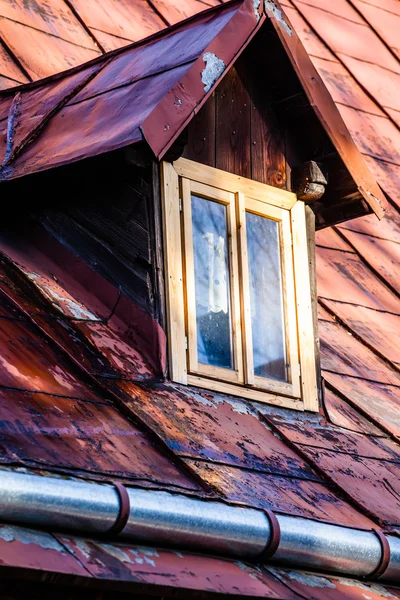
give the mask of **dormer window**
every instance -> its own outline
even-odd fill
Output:
[[[314,410],[318,408],[313,326],[304,203],[297,200],[295,194],[181,158],[174,163],[162,163],[166,270],[169,334],[170,376],[175,381],[248,398],[297,408]]]

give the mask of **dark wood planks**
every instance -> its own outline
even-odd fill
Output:
[[[252,54],[246,51],[231,68],[213,94],[188,126],[188,143],[183,155],[191,160],[280,188],[286,188],[285,132],[280,130],[268,100],[268,78],[255,76],[251,69]]]

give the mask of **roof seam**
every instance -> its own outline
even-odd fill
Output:
[[[139,81],[143,81],[156,76],[160,74],[169,72],[187,65],[191,65],[196,60],[194,59],[178,64],[164,70],[154,72],[144,76],[134,79],[133,79],[128,82],[112,87],[108,88],[105,90],[84,98],[80,100],[73,102],[68,102],[67,107],[74,106],[85,102],[101,96],[116,90],[122,89],[129,86],[139,82]]]
[[[152,1],[153,0],[145,0],[147,1],[147,3],[156,15],[162,20],[164,24],[168,27],[171,25],[164,16],[154,4]]]
[[[318,299],[325,300],[341,304],[344,304],[362,308],[364,308],[378,312],[383,312],[381,313],[389,314],[400,317],[400,313],[397,313],[383,309],[380,309],[361,304],[354,303],[346,301],[329,298],[322,296],[318,295]],[[335,250],[337,249],[332,249]]]
[[[104,48],[94,35],[91,30],[80,16],[78,12],[73,5],[73,3],[69,0],[64,0],[64,2],[68,7],[76,19],[80,24],[83,28],[86,33],[87,33],[103,54],[105,53],[105,49]]]
[[[350,5],[359,15],[372,30],[375,34],[380,40],[395,59],[400,65],[400,61],[399,58],[390,45],[386,41],[383,37],[367,17],[365,17],[361,11],[354,4],[353,0],[347,0]]]
[[[398,130],[398,126],[392,117],[369,91],[368,89],[364,87],[361,83],[353,74],[340,57],[341,55],[348,56],[344,53],[339,53],[333,50],[325,41],[315,29],[307,18],[301,10],[297,8],[297,2],[295,8],[299,13],[302,17],[310,29],[315,35],[318,39],[320,43],[332,53],[338,60],[341,65],[367,96],[376,106],[380,107],[382,111],[387,117],[396,127]],[[299,4],[301,4],[301,0],[299,0]],[[369,61],[363,61],[367,63]],[[374,62],[369,64],[375,64]],[[361,155],[362,153],[360,149]]]
[[[0,14],[0,19],[8,20],[12,22],[39,32],[54,38],[59,39],[65,42],[73,45],[78,47],[86,49],[90,51],[96,51],[93,49],[82,45],[56,34],[49,31],[44,30],[29,24],[1,15]]]
[[[347,17],[345,17],[332,11],[325,9],[327,8],[320,7],[305,1],[306,0],[296,0],[296,6],[297,8],[297,4],[301,4],[305,5],[322,12],[333,15],[334,16],[345,21],[347,21],[363,27],[367,27],[368,29],[368,24],[359,23],[359,21],[356,21]]]
[[[340,229],[334,226],[333,228],[336,233],[348,244],[352,247],[364,265],[374,274],[376,278],[380,280],[383,285],[387,288],[395,295],[398,300],[400,300],[400,295],[399,291],[394,288],[389,281],[382,276],[370,263],[365,256],[361,254],[351,241],[347,235]]]
[[[325,379],[325,384],[327,388],[348,404],[355,410],[365,418],[371,422],[378,430],[382,431],[384,435],[388,437],[398,443],[398,439],[392,432],[390,428],[386,428],[384,424],[376,419],[374,415],[367,411],[363,409],[361,405],[354,401],[347,395],[330,382]]]
[[[283,439],[287,445],[318,473],[320,474],[328,488],[334,490],[338,497],[345,501],[359,512],[364,515],[370,518],[376,522],[381,523],[381,519],[360,504],[326,472],[296,444],[282,431],[276,425],[273,420],[274,419],[269,420],[267,415],[258,411],[260,419],[265,421],[270,425],[271,429]]]
[[[327,448],[326,446],[316,445],[309,444],[300,442],[296,442],[296,446],[300,446],[317,450],[323,450],[336,454],[343,454],[347,456],[353,456],[351,457],[361,458],[369,460],[383,462],[387,462],[391,464],[400,465],[400,461],[398,460],[375,456],[370,456],[350,451],[342,450],[335,448]],[[358,435],[365,437],[370,437],[365,434],[359,434]],[[338,430],[342,427],[337,426]]]
[[[400,374],[400,369],[398,365],[382,353],[365,339],[354,329],[343,320],[340,316],[336,314],[334,310],[329,307],[324,301],[320,301],[321,306],[330,314],[335,316],[337,322],[345,329],[349,332],[361,343],[366,347],[370,349],[373,353],[383,360],[389,367],[394,367],[396,371]]]
[[[300,475],[294,475],[268,470],[255,468],[251,467],[247,467],[244,465],[229,463],[208,458],[197,456],[193,456],[181,454],[178,454],[179,457],[186,460],[196,461],[204,463],[209,463],[214,465],[223,466],[234,469],[239,469],[242,471],[253,473],[259,473],[270,476],[275,477],[281,477],[287,479],[292,479],[306,481],[323,484],[325,482],[318,477],[313,478]]]
[[[359,376],[343,372],[333,370],[322,367],[322,371],[336,375],[347,377],[363,381],[380,385],[388,386],[393,388],[400,389],[400,384],[396,384],[385,381],[380,381]]]
[[[105,404],[109,406],[113,406],[113,402],[105,400],[103,401],[99,401],[77,397],[72,396],[68,396],[60,394],[47,392],[45,391],[28,389],[11,386],[0,385],[0,389],[9,390],[29,394],[40,394],[46,396],[65,399],[70,400],[75,402],[77,401],[86,403],[99,404]]]
[[[385,8],[381,6],[377,6],[376,4],[373,4],[364,0],[359,0],[359,2],[360,2],[367,5],[387,13],[400,17],[400,14],[389,10],[390,9]]]
[[[93,31],[98,31],[107,35],[129,42],[129,44],[133,43],[136,41],[134,40],[117,35],[117,34],[105,31],[97,27],[91,26],[90,27],[90,31],[95,30]]]
[[[394,240],[376,235],[369,232],[362,231],[355,229],[354,229],[340,225],[340,229],[344,229],[344,230],[363,235],[376,239],[389,242],[400,245],[400,241]]]
[[[31,76],[20,60],[18,58],[8,45],[2,36],[0,36],[0,44],[3,46],[7,53],[12,59],[17,66],[25,77],[28,79],[28,82],[32,82],[33,80]]]
[[[19,85],[23,85],[24,82],[11,77],[2,73],[0,73],[0,77],[2,77],[11,81]],[[5,120],[7,119],[3,119],[1,120]]]

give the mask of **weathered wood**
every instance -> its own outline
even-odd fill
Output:
[[[297,307],[298,336],[299,340],[301,373],[302,396],[305,410],[318,411],[318,396],[316,372],[315,347],[313,320],[312,299],[309,280],[308,243],[306,229],[305,204],[299,200],[291,211],[292,219],[293,253]]]
[[[164,247],[165,265],[167,317],[167,324],[169,345],[169,367],[171,379],[179,383],[187,384],[186,346],[184,320],[184,299],[183,274],[181,252],[182,243],[181,234],[179,198],[179,184],[177,172],[170,163],[162,162],[161,167],[161,182],[163,213]]]
[[[305,206],[305,212],[307,235],[307,246],[310,284],[313,324],[315,351],[315,360],[317,376],[317,381],[318,397],[321,403],[323,390],[322,391],[321,369],[320,342],[318,324],[318,295],[317,290],[316,267],[315,231],[315,216],[310,206]]]
[[[320,199],[323,195],[328,182],[322,169],[322,165],[314,161],[307,161],[307,162],[297,166],[292,169],[292,188],[299,200],[302,200],[307,203],[310,203]]]
[[[216,110],[216,102],[215,93],[213,93],[198,113],[194,117],[188,127],[188,143],[183,153],[183,156],[190,159],[203,164],[214,167],[216,166],[215,145],[215,140],[216,132],[215,128]]]
[[[240,60],[236,65],[230,70],[216,90],[216,167],[222,170],[249,178],[251,178],[251,155],[250,151],[251,139],[251,100],[246,85],[248,76],[243,68],[239,72]]]
[[[152,269],[152,276],[154,296],[154,305],[155,317],[163,329],[166,330],[166,307],[165,290],[164,267],[163,240],[161,199],[160,178],[160,166],[158,162],[152,160],[151,169],[151,196],[149,203],[149,219],[150,245]]]

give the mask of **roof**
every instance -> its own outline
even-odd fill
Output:
[[[22,219],[11,236],[1,233],[0,320],[1,359],[0,384],[1,461],[3,468],[22,468],[98,480],[120,479],[127,484],[182,492],[324,521],[369,528],[376,524],[393,534],[400,533],[400,507],[399,336],[400,308],[398,272],[400,243],[398,134],[393,103],[397,96],[391,92],[396,70],[385,61],[396,54],[391,37],[384,40],[389,24],[396,22],[397,3],[386,1],[384,9],[358,0],[356,12],[348,0],[334,4],[316,0],[285,6],[363,153],[390,200],[385,218],[379,224],[373,215],[317,234],[318,283],[323,372],[326,382],[324,414],[303,414],[158,381],[154,368],[135,338],[135,328],[142,315],[109,284],[42,229]],[[26,531],[17,529],[1,534],[3,558],[9,548],[9,568],[70,572],[77,576],[151,583],[155,586],[172,574],[173,585],[234,594],[230,584],[240,568],[240,594],[317,598],[398,596],[400,591],[291,571],[263,570],[226,561],[223,570],[218,562],[218,580],[203,579],[213,568],[209,558],[185,554],[192,581],[187,584],[188,568],[180,568],[177,554],[159,550],[162,575],[148,562],[148,573],[132,556],[143,558],[133,545],[119,554],[119,545],[62,537],[62,543],[76,548],[79,564],[70,552],[61,562],[38,550],[37,540],[26,544]],[[332,25],[349,34],[340,36],[341,48],[333,47]],[[23,535],[29,556],[13,545]],[[357,44],[356,33],[368,37],[369,44]],[[375,76],[362,78],[363,69],[375,69]],[[109,575],[117,554],[122,565]],[[95,560],[84,556],[82,549],[96,554]],[[160,333],[156,328],[152,333],[155,340]]]
[[[0,180],[7,180],[62,165],[130,145],[145,140],[158,159],[162,157],[207,99],[215,87],[267,19],[271,21],[314,110],[354,181],[359,192],[373,211],[380,217],[384,214],[384,197],[347,130],[338,110],[296,34],[280,15],[275,5],[266,4],[261,13],[252,0],[233,0],[128,47],[105,56],[39,84],[25,86],[0,97],[0,123],[4,131],[0,146]]]
[[[75,536],[36,531],[14,526],[0,526],[0,551],[3,572],[22,574],[23,570],[31,572],[30,587],[35,580],[31,573],[54,576],[57,572],[59,582],[73,576],[75,582],[85,586],[85,597],[92,598],[89,588],[100,582],[103,594],[110,590],[131,592],[133,584],[138,593],[185,599],[196,593],[196,598],[268,598],[278,600],[300,600],[306,598],[313,600],[354,600],[358,598],[376,600],[383,598],[397,600],[400,596],[400,590],[377,584],[368,584],[342,577],[322,576],[275,567],[263,568],[241,562],[184,552],[178,552],[165,549],[130,545],[122,542],[111,544],[98,540],[86,540]],[[15,580],[9,585],[13,595],[19,592]],[[5,594],[8,590],[7,580],[2,578],[2,589]]]

